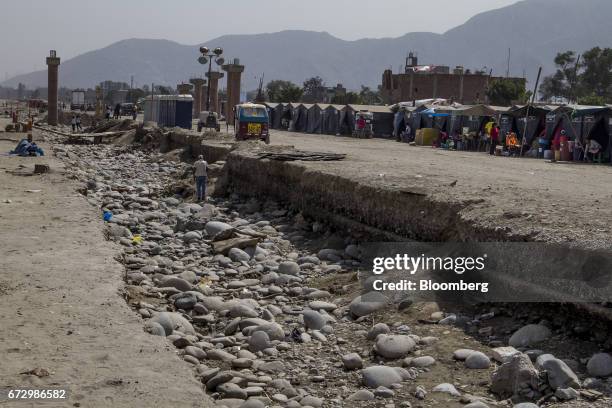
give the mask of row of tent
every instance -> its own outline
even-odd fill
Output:
[[[612,136],[612,110],[610,106],[556,105],[539,105],[503,107],[482,105],[468,106],[461,105],[447,106],[430,106],[424,105],[415,107],[410,104],[397,104],[391,108],[395,112],[394,121],[394,133],[405,129],[409,124],[413,132],[421,128],[435,128],[446,132],[450,136],[460,135],[466,132],[482,132],[489,121],[494,120],[500,127],[500,132],[502,136],[509,132],[514,132],[520,141],[524,139],[526,145],[531,145],[540,138],[550,141],[563,130],[570,140],[577,141],[584,145],[590,139],[597,141],[607,153],[610,149],[610,143]]]
[[[351,104],[347,105],[324,104],[318,103],[314,104],[296,103],[265,103],[268,109],[270,120],[270,127],[274,129],[281,129],[296,132],[337,135],[351,135],[355,128],[356,116],[357,112],[367,112],[371,114],[373,119],[373,135],[379,137],[391,137],[393,133],[393,127],[394,113],[389,106],[376,106]]]
[[[515,133],[519,140],[525,140],[525,145],[531,145],[540,138],[551,140],[563,130],[570,139],[585,144],[588,139],[596,140],[611,157],[612,143],[612,106],[556,105],[517,105],[510,107],[505,107],[486,105],[465,105],[455,104],[447,105],[445,100],[420,102],[399,103],[391,106],[350,105],[290,103],[265,103],[269,112],[271,128],[307,133],[339,135],[351,135],[355,128],[356,114],[360,112],[369,112],[373,119],[373,133],[375,137],[394,137],[404,131],[409,124],[413,137],[420,128],[436,128],[453,137],[469,132],[481,133],[489,121],[493,120],[499,124],[501,136],[511,131]]]

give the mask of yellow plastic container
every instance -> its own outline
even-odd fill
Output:
[[[428,146],[432,146],[435,141],[439,138],[439,130],[432,128],[422,128],[417,130],[415,140],[415,145]]]

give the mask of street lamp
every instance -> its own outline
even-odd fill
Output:
[[[206,110],[210,112],[210,86],[211,82],[210,80],[212,69],[212,62],[214,58],[216,64],[220,66],[220,65],[224,64],[225,60],[221,55],[223,54],[223,49],[220,47],[214,48],[211,53],[208,47],[203,47],[198,48],[201,54],[197,61],[202,65],[209,64],[208,70],[207,93]]]

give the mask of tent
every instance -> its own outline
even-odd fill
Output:
[[[570,105],[569,108],[572,108],[572,123],[580,122],[580,134],[579,139],[582,145],[586,145],[589,140],[595,140],[601,145],[604,152],[609,152],[610,148],[610,114],[612,111],[609,107],[591,106],[582,106]]]
[[[467,128],[471,132],[480,132],[484,127],[486,123],[490,121],[490,119],[499,119],[500,112],[495,110],[495,109],[486,105],[475,105],[471,106],[467,105],[456,107],[452,115],[461,116],[461,128]]]
[[[296,123],[299,118],[300,120],[300,108],[302,104],[298,103],[291,102],[286,105],[286,109],[287,113],[284,116],[288,117],[289,121],[288,127],[288,131],[292,132],[296,131]]]
[[[329,134],[334,135],[339,134],[340,113],[344,106],[340,105],[327,105],[327,106],[322,113],[323,115],[321,127],[321,133]]]
[[[299,104],[293,107],[293,118],[292,116],[293,125],[291,131],[298,132],[306,132],[308,127],[308,110],[314,105],[310,104]]]
[[[405,130],[407,125],[409,124],[411,129],[411,135],[414,136],[416,132],[416,130],[413,125],[413,119],[414,113],[417,108],[411,105],[404,105],[398,104],[392,107],[392,111],[395,111],[393,123],[393,135],[396,139]]]
[[[370,112],[373,116],[373,135],[379,137],[392,137],[393,133],[394,114],[389,106],[369,105],[363,105],[349,104],[344,107],[341,114],[340,122],[341,132],[344,134],[352,134],[355,127],[355,114],[358,112]]]
[[[278,115],[277,108],[280,104],[278,103],[268,102],[263,103],[266,107],[268,111],[269,120],[270,128],[274,129],[278,129],[280,122],[280,118],[281,117],[277,118]]]
[[[308,109],[307,114],[307,126],[306,133],[322,133],[323,123],[324,119],[325,111],[329,105],[327,104],[320,104],[318,103],[313,105]]]
[[[525,145],[531,145],[534,140],[539,136],[546,127],[546,115],[554,108],[544,105],[528,105],[521,106],[513,106],[506,115],[502,115],[501,121],[501,132],[504,136],[507,131],[514,131],[520,141],[525,137]],[[508,129],[506,131],[504,124],[509,121]],[[526,132],[524,135],[525,129],[525,124],[527,124]],[[527,113],[530,116],[526,117]]]

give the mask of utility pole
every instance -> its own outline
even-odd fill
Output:
[[[510,72],[510,64],[511,54],[511,50],[509,47],[508,50],[507,67],[506,78],[509,78]]]

